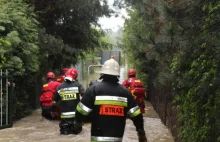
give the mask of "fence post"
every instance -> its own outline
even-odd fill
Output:
[[[0,118],[0,129],[5,128],[13,127],[12,126],[12,108],[13,102],[12,104],[13,96],[13,89],[14,85],[12,81],[9,81],[8,70],[2,71],[4,70],[0,69],[0,113],[1,111]],[[10,89],[10,93],[9,91]]]

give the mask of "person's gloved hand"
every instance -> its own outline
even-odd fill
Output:
[[[138,135],[139,142],[147,142],[147,140],[146,136],[145,131],[140,131],[139,130]]]
[[[82,123],[80,122],[75,121],[74,124],[74,129],[73,130],[75,134],[77,134],[81,132],[82,130]]]

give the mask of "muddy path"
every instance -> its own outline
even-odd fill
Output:
[[[41,110],[39,109],[35,111],[30,115],[14,123],[12,128],[9,128],[0,130],[0,142],[89,142],[90,140],[90,123],[85,123],[83,126],[83,131],[78,135],[60,135],[59,130],[59,121],[49,121],[41,117]],[[148,140],[148,142],[174,142],[173,138],[169,130],[162,123],[152,106],[149,102],[146,102],[146,113],[144,114],[145,128],[146,133]],[[136,134],[135,128],[131,120],[127,120],[124,137],[123,138],[123,142],[138,142],[137,133]]]

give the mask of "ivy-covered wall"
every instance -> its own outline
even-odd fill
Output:
[[[161,119],[168,127],[174,136],[176,141],[191,142],[215,142],[220,141],[219,118],[220,103],[219,84],[219,76],[220,34],[220,2],[215,0],[206,1],[198,0],[184,0],[180,1],[176,0],[172,1],[161,0],[157,1],[144,1],[138,0],[132,3],[133,8],[128,10],[130,18],[125,23],[124,36],[123,41],[125,50],[129,56],[131,64],[137,69],[140,76],[146,74],[144,78],[145,84],[149,92],[149,99],[158,113]]]

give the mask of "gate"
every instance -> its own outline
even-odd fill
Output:
[[[11,79],[8,75],[8,71],[6,70],[2,71],[4,70],[0,69],[0,129],[12,127],[12,100],[14,83],[12,81],[12,77]]]

